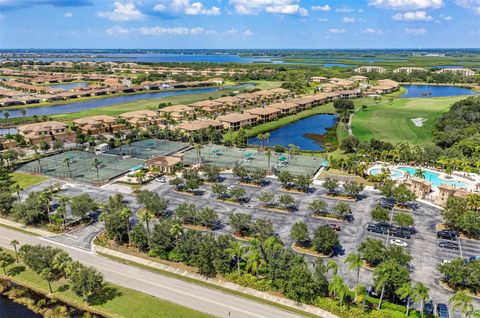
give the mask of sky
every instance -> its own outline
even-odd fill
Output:
[[[313,48],[480,48],[480,0],[169,0],[0,0],[0,48],[89,48],[194,49]]]

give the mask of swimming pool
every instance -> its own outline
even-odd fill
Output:
[[[403,175],[401,172],[395,169],[390,169],[390,177],[394,179],[396,179],[402,177]],[[382,169],[380,168],[373,168],[375,169],[371,169],[370,172],[371,175],[377,175],[381,173]]]
[[[468,185],[463,182],[454,180],[446,180],[440,179],[440,175],[439,174],[432,171],[425,170],[424,172],[425,176],[425,180],[426,180],[432,183],[432,185],[437,186],[437,187],[442,184],[447,184],[456,187],[462,188],[467,186]],[[399,170],[409,173],[412,176],[414,176],[417,169],[412,167],[398,167]]]

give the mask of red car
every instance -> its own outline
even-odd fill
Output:
[[[339,225],[335,224],[328,224],[328,226],[336,231],[341,231],[341,227]]]

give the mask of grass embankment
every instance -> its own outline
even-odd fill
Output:
[[[432,130],[436,121],[443,113],[447,111],[453,103],[466,97],[464,96],[455,96],[453,97],[396,99],[392,102],[385,102],[368,106],[366,110],[359,110],[353,117],[352,124],[353,134],[363,141],[367,141],[373,138],[394,143],[407,140],[412,144],[432,144]],[[416,118],[421,118],[426,119],[421,126],[416,126],[411,120]]]
[[[49,179],[48,178],[48,177],[40,175],[35,175],[17,172],[14,172],[10,175],[12,176],[12,180],[16,182],[20,187],[22,189],[26,189],[38,184],[39,184]]]
[[[195,317],[196,318],[206,318],[211,316],[146,294],[133,290],[110,284],[106,285],[116,291],[117,295],[101,304],[90,306],[93,312],[98,312],[109,317],[117,317],[148,318],[152,316],[170,318],[170,317],[185,318]],[[14,264],[6,268],[8,272],[13,276],[7,276],[1,275],[2,278],[10,280],[44,294],[48,294],[48,284],[36,273],[20,264]],[[64,302],[81,309],[89,310],[89,306],[84,303],[81,298],[75,295],[69,288],[67,281],[60,281],[51,283],[54,292],[50,297],[56,297]]]

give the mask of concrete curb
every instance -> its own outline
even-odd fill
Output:
[[[55,233],[40,229],[26,226],[23,224],[17,222],[2,218],[0,218],[0,224],[3,224],[10,227],[29,232],[45,237],[53,236],[57,234],[58,233]]]
[[[171,266],[165,265],[158,262],[151,261],[135,256],[123,253],[92,244],[93,251],[109,255],[118,258],[137,263],[154,268],[162,270],[189,278],[193,279],[225,288],[269,301],[300,310],[325,318],[340,318],[340,317],[317,307],[297,303],[291,300],[281,297],[276,296],[232,283],[223,281],[215,278],[212,279]]]

